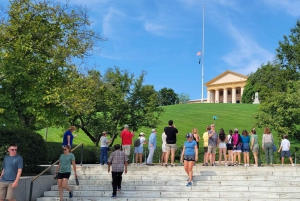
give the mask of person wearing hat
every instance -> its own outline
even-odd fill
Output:
[[[120,136],[122,140],[122,151],[126,154],[128,161],[128,165],[129,163],[130,149],[132,144],[132,140],[134,136],[134,132],[130,132],[129,127],[126,123],[124,126],[124,130],[122,131]]]
[[[149,154],[148,156],[146,165],[154,166],[153,165],[153,158],[154,152],[156,148],[156,130],[154,129],[152,129],[152,132],[150,136],[149,135],[149,140],[148,144]]]
[[[143,148],[143,144],[146,144],[147,143],[145,137],[145,133],[143,132],[142,131],[139,135],[140,145],[137,147],[135,147],[135,161],[137,165],[138,163],[138,158],[139,160],[139,165],[142,165],[142,160]]]
[[[71,134],[76,130],[76,127],[74,126],[70,126],[66,132],[64,133],[62,145],[63,147],[68,145],[68,146],[72,147],[73,142],[73,138],[74,138],[78,135],[74,134],[76,135]]]
[[[180,161],[184,161],[184,168],[188,176],[188,184],[185,186],[190,186],[192,185],[193,169],[194,164],[198,161],[198,150],[197,143],[194,139],[193,141],[193,135],[190,133],[189,132],[186,136],[187,140],[184,144]]]
[[[236,166],[241,166],[241,149],[242,145],[240,133],[239,135],[238,130],[236,127],[234,130],[234,134],[232,135],[233,149],[233,162],[235,165]],[[238,163],[236,163],[236,156],[238,156]]]

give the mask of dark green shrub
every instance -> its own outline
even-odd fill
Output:
[[[41,171],[41,169],[38,165],[46,163],[46,148],[45,143],[42,137],[37,133],[33,131],[26,129],[22,128],[8,129],[3,126],[0,130],[0,143],[1,151],[5,150],[7,154],[8,145],[12,143],[17,144],[18,148],[18,153],[22,156],[24,161],[24,165],[23,172],[26,173],[37,173]]]

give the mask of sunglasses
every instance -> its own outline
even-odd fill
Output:
[[[12,151],[17,151],[17,149],[9,149]]]
[[[68,149],[63,149],[65,151]]]

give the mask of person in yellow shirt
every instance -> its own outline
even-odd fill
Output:
[[[203,139],[204,155],[203,166],[208,166],[208,156],[207,158],[208,154],[207,155],[208,147],[208,139],[209,141],[208,133],[211,129],[211,128],[210,124],[208,127],[207,125],[206,132],[203,133],[203,138],[201,139]]]

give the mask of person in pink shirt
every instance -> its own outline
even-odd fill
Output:
[[[127,156],[128,162],[129,164],[129,159],[131,146],[132,144],[132,140],[134,136],[134,132],[130,132],[129,127],[126,123],[124,126],[124,130],[122,131],[120,137],[121,135],[122,143],[122,150],[125,154]]]

